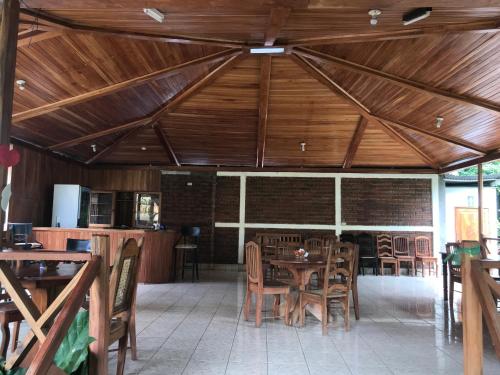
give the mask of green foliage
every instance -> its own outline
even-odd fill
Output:
[[[20,368],[12,369],[7,371],[6,369],[5,371],[5,361],[4,359],[0,357],[0,375],[25,375],[27,371],[26,369]]]
[[[57,352],[54,358],[54,364],[67,374],[87,374],[88,345],[96,340],[89,336],[89,315],[88,311],[82,311],[77,314]]]
[[[484,163],[483,166],[483,175],[489,176],[488,175],[500,174],[500,161],[491,161],[493,162]],[[461,176],[476,176],[478,172],[478,170],[477,166],[473,166],[473,167],[464,168],[464,169],[458,171],[458,175]]]

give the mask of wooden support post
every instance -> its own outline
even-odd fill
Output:
[[[110,322],[109,305],[109,277],[110,255],[110,245],[109,236],[99,235],[92,236],[92,254],[101,256],[101,262],[97,276],[92,285],[90,293],[89,320],[89,335],[97,340],[90,345],[90,358],[89,375],[106,375],[108,372],[108,354]]]
[[[482,247],[483,241],[483,183],[484,185],[483,178],[483,172],[482,163],[479,163],[478,166],[478,240]]]
[[[13,103],[13,95],[15,76],[19,15],[19,0],[4,0],[0,2],[1,11],[0,36],[0,145],[10,144],[10,133]],[[0,170],[0,189],[3,189],[7,182],[8,169],[2,167]],[[5,220],[5,212],[0,209],[0,243],[3,238],[3,224]]]
[[[481,375],[483,372],[483,340],[482,317],[482,310],[477,292],[472,280],[471,256],[467,254],[463,254],[461,263],[462,283],[462,295],[463,301],[462,306],[463,312],[463,333],[464,367],[464,375]]]

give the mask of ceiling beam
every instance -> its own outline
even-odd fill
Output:
[[[472,159],[468,158],[465,160],[451,163],[444,167],[439,169],[439,173],[442,174],[469,167],[475,166],[480,163],[484,163],[492,161],[499,160],[500,158],[500,152],[498,149],[493,151],[482,157]]]
[[[84,163],[88,165],[100,159],[104,156],[110,153],[116,149],[121,143],[135,134],[141,128],[137,127],[126,132],[120,136],[108,146],[92,157]]]
[[[180,162],[179,161],[168,138],[161,126],[154,126],[154,130],[155,132],[171,163],[177,166],[181,166]]]
[[[270,83],[272,58],[270,55],[261,57],[260,74],[259,103],[259,118],[257,140],[257,156],[256,167],[264,167],[265,148],[266,144],[267,128],[269,104]]]
[[[178,74],[191,67],[196,65],[213,63],[241,53],[241,51],[236,49],[232,49],[216,53],[179,64],[161,69],[154,72],[150,73],[124,81],[101,88],[95,90],[47,104],[38,107],[14,114],[12,118],[14,122],[20,122],[38,116],[49,113],[67,106],[82,103],[100,97],[114,93],[124,89],[129,89],[153,80],[164,78],[174,74]]]
[[[408,39],[421,37],[426,35],[452,33],[475,32],[500,32],[500,18],[494,18],[485,20],[462,23],[441,24],[439,25],[416,28],[404,29],[388,31],[375,31],[356,33],[350,33],[331,36],[327,36],[312,38],[303,38],[289,41],[287,45],[296,47],[301,46],[308,46],[334,44],[349,43],[372,42],[389,40]]]
[[[360,144],[366,128],[368,123],[367,119],[365,117],[361,116],[355,131],[352,138],[343,163],[343,168],[351,168],[356,152]]]
[[[271,9],[266,32],[264,46],[273,46],[279,34],[279,33],[286,23],[291,11],[291,9],[287,7],[275,7]]]
[[[225,40],[186,36],[166,35],[128,31],[124,31],[116,29],[110,29],[74,23],[63,19],[57,18],[38,10],[33,9],[23,8],[20,12],[25,16],[30,16],[32,20],[23,19],[24,24],[31,22],[36,25],[39,30],[50,31],[58,30],[65,33],[71,32],[95,34],[105,36],[120,37],[132,39],[153,41],[166,43],[189,44],[194,44],[209,45],[234,48],[241,47],[245,45],[244,41]]]
[[[480,99],[457,94],[449,91],[437,88],[427,84],[408,79],[389,73],[327,54],[309,49],[303,48],[298,48],[293,51],[300,56],[313,59],[317,61],[330,63],[340,68],[372,77],[378,78],[396,85],[403,88],[419,92],[463,105],[475,106],[476,108],[490,111],[496,114],[500,113],[500,105]]]
[[[30,30],[26,30],[27,32],[19,36],[17,46],[19,48],[29,46],[39,42],[57,37],[61,35],[61,33],[57,31],[51,31]]]
[[[358,100],[350,94],[343,88],[334,81],[325,73],[320,69],[315,66],[309,61],[303,57],[296,54],[292,54],[292,59],[307,72],[339,96],[342,97],[356,108],[360,114],[368,120],[376,124],[389,136],[404,146],[409,147],[418,155],[421,160],[430,165],[434,169],[438,168],[438,164],[419,148],[416,146],[403,135],[397,132],[374,116],[371,111]]]
[[[157,121],[164,112],[174,108],[189,96],[211,82],[228,69],[237,61],[236,58],[242,55],[240,54],[231,57],[199,80],[190,85],[187,89],[179,92],[165,104],[149,115],[114,127],[56,144],[48,147],[48,149],[53,151],[60,149],[72,147],[79,144],[108,135],[120,132],[129,129],[148,125]]]

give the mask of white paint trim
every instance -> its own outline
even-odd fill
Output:
[[[258,228],[267,229],[265,228],[274,229],[305,229],[326,230],[335,230],[335,225],[310,224],[297,224],[265,223],[244,223],[245,228]]]
[[[342,225],[342,230],[345,231],[386,231],[393,232],[399,231],[404,232],[408,231],[409,232],[433,232],[434,228],[431,226],[376,226],[354,225]]]
[[[334,220],[335,228],[336,235],[338,236],[342,233],[342,229],[341,225],[342,221],[342,212],[341,191],[341,177],[336,177],[335,180],[335,216]]]
[[[239,228],[238,263],[243,264],[244,260],[244,252],[245,230],[245,217],[246,195],[246,176],[241,174],[240,179],[240,196],[239,219]]]
[[[432,188],[432,213],[433,235],[433,251],[435,257],[440,250],[441,243],[440,226],[440,215],[439,192],[439,176],[437,175],[432,178],[431,190]]]
[[[234,223],[220,222],[216,222],[215,225],[215,227],[224,228],[239,228],[241,226],[240,223]]]
[[[438,175],[434,174],[391,174],[369,173],[329,173],[307,172],[244,172],[222,171],[217,172],[217,176],[224,176],[228,177],[231,176],[235,177],[239,176],[258,177],[296,177],[319,178],[335,178],[339,177],[348,178],[368,178],[391,179],[431,179]]]

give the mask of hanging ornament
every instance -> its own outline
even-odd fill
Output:
[[[5,144],[1,144],[0,147],[0,164],[4,166],[6,168],[17,165],[19,163],[20,159],[20,155],[17,149],[10,149],[10,145]]]

